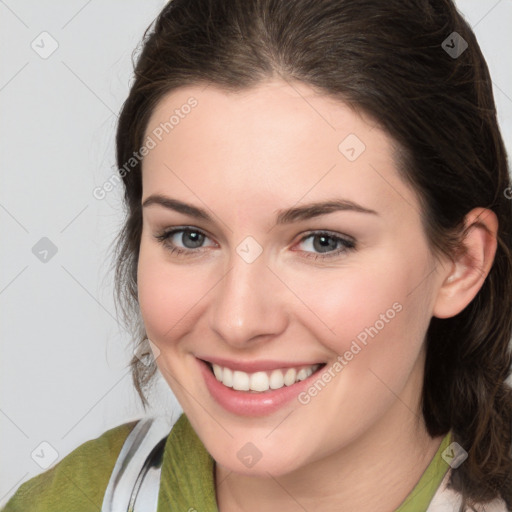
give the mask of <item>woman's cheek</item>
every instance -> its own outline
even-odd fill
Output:
[[[335,352],[339,354],[351,349],[353,341],[358,341],[363,348],[364,343],[385,331],[400,313],[403,306],[400,301],[401,295],[393,290],[401,290],[398,282],[395,287],[390,281],[389,275],[359,269],[351,272],[341,271],[337,275],[333,272],[315,280],[315,285],[311,286],[310,280],[295,280],[297,293],[311,309],[312,313],[303,315],[303,320],[308,319],[309,326],[324,343]],[[382,292],[388,290],[387,294]]]
[[[163,342],[170,339],[175,339],[183,334],[193,322],[198,308],[194,307],[208,289],[201,280],[199,275],[191,270],[185,271],[179,266],[169,262],[146,259],[141,251],[138,268],[138,299],[148,338],[154,337],[156,343]]]

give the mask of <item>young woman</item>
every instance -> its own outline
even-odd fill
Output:
[[[386,1],[363,0],[171,0],[145,37],[130,94],[122,109],[117,134],[117,161],[125,189],[127,219],[118,241],[117,284],[127,321],[133,320],[137,347],[151,347],[153,360],[132,359],[134,381],[142,398],[157,369],[163,375],[185,412],[172,427],[149,419],[120,426],[78,448],[53,468],[23,485],[4,510],[313,511],[506,511],[512,507],[512,391],[506,382],[511,366],[512,212],[506,154],[497,124],[490,77],[475,36],[449,0]]]

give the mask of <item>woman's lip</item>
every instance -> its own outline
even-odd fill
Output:
[[[238,361],[215,357],[203,357],[195,356],[199,359],[207,363],[216,364],[222,367],[226,367],[232,370],[242,371],[248,373],[254,373],[260,371],[271,371],[276,369],[291,368],[299,368],[311,366],[316,364],[323,365],[326,361],[309,361],[305,362],[299,361],[295,362],[270,360],[250,361]]]
[[[238,416],[245,416],[252,417],[268,415],[276,411],[286,404],[290,402],[308,387],[310,386],[313,380],[318,378],[318,373],[323,367],[318,370],[309,377],[290,386],[285,386],[276,390],[271,390],[264,392],[258,392],[238,391],[231,388],[227,387],[216,379],[208,363],[200,359],[196,358],[198,364],[206,386],[212,398],[226,410]]]

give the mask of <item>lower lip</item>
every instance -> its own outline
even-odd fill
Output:
[[[313,380],[316,379],[321,368],[305,379],[289,386],[285,386],[279,389],[256,393],[252,392],[238,391],[224,385],[216,379],[208,364],[201,360],[197,359],[201,371],[207,387],[212,397],[225,409],[233,414],[245,416],[260,416],[269,415],[276,411],[295,398],[310,385]]]

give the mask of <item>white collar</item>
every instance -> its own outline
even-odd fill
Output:
[[[461,495],[457,491],[448,488],[448,484],[452,470],[450,468],[447,472],[435,494],[426,512],[458,512],[462,501]],[[475,507],[478,512],[510,512],[505,503],[502,499],[498,498],[487,504]]]

